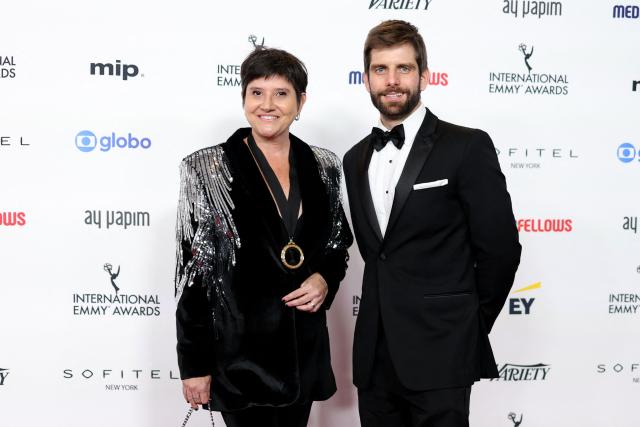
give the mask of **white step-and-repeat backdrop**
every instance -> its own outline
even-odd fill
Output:
[[[362,83],[362,47],[368,29],[387,18],[405,19],[418,26],[427,42],[432,79],[422,101],[441,119],[486,130],[493,138],[511,192],[524,251],[513,291],[491,335],[501,377],[474,386],[471,407],[471,425],[492,427],[605,426],[633,427],[640,424],[640,236],[638,232],[640,168],[640,2],[502,0],[201,1],[4,1],[0,9],[0,426],[178,426],[185,412],[176,362],[173,287],[175,213],[180,159],[194,150],[223,141],[244,122],[239,85],[239,64],[257,43],[285,49],[299,56],[309,68],[308,103],[292,131],[311,144],[327,147],[340,155],[369,131],[377,116]],[[359,425],[350,371],[352,335],[358,308],[362,262],[354,246],[348,275],[330,312],[332,355],[340,390],[331,400],[314,405],[310,427],[343,427]],[[207,417],[197,412],[192,425],[207,426]]]

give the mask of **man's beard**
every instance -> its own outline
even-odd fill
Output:
[[[392,89],[388,89],[382,92],[374,93],[370,93],[371,100],[374,105],[380,112],[384,118],[395,121],[404,119],[410,114],[421,101],[421,94],[419,86],[415,91],[407,90],[398,88]],[[383,103],[382,98],[384,95],[392,92],[406,94],[407,98],[404,103],[393,102],[386,105]]]

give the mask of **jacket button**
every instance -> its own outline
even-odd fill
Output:
[[[385,259],[386,261],[386,255],[385,253],[381,253],[379,256],[379,259],[384,261]]]

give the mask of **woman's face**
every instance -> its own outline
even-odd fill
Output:
[[[259,78],[250,82],[247,86],[244,104],[245,115],[255,135],[265,139],[274,139],[287,133],[292,122],[301,110],[306,98],[304,93],[298,105],[294,88],[284,77],[276,75],[268,78]]]

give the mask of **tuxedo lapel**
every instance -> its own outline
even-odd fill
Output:
[[[357,183],[356,187],[359,195],[359,199],[362,205],[362,208],[366,218],[379,241],[382,241],[382,235],[375,211],[369,183],[368,170],[373,151],[373,145],[370,136],[364,145],[363,144],[357,159],[356,171]]]
[[[397,221],[410,194],[418,176],[424,165],[433,147],[433,141],[432,134],[434,133],[438,118],[427,109],[426,115],[414,141],[395,190],[395,194],[385,235],[385,237],[389,235]]]

